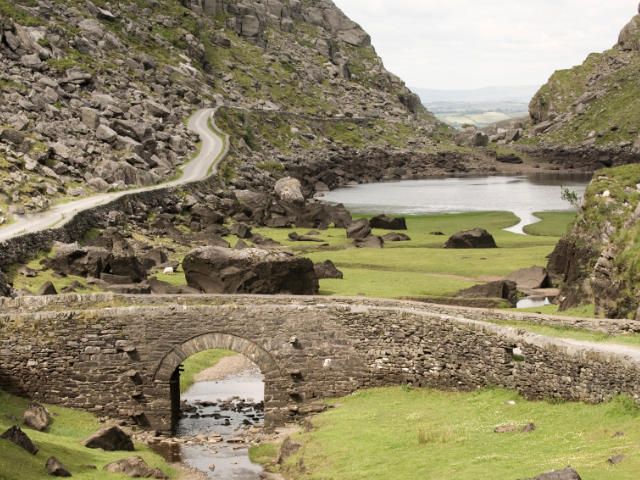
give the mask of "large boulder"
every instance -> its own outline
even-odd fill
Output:
[[[529,289],[552,288],[552,283],[547,271],[544,267],[535,266],[523,269],[522,269],[512,273],[507,276],[507,280],[515,282],[520,289]]]
[[[31,403],[23,414],[23,421],[25,425],[39,431],[45,431],[50,425],[52,421],[52,418],[47,409],[43,406],[37,403]]]
[[[456,294],[457,297],[466,298],[497,298],[507,300],[511,305],[515,307],[518,301],[517,294],[517,287],[515,282],[506,280],[503,280],[475,286],[461,291]]]
[[[111,473],[120,474],[134,478],[144,478],[165,479],[170,478],[160,470],[156,468],[151,468],[139,455],[107,464],[103,469]]]
[[[64,275],[74,275],[84,277],[93,277],[98,278],[101,272],[103,272],[110,259],[110,253],[107,249],[99,247],[81,247],[76,243],[69,244],[55,243],[53,250],[53,257],[47,260],[47,267],[51,269],[55,272]]]
[[[318,279],[343,279],[344,276],[342,271],[339,270],[331,260],[327,260],[320,263],[315,264],[314,267],[315,272]]]
[[[347,228],[347,237],[354,240],[362,240],[370,236],[371,232],[371,227],[368,219],[359,219],[351,223]]]
[[[491,234],[485,230],[480,228],[476,228],[471,230],[458,232],[449,238],[445,245],[445,248],[458,249],[485,248],[497,248],[496,242]]]
[[[22,448],[34,456],[39,450],[39,449],[31,440],[20,428],[16,426],[12,426],[1,435],[0,434],[0,439],[8,440],[13,443]]]
[[[402,217],[397,217],[393,218],[386,215],[379,215],[370,219],[370,226],[374,228],[390,230],[407,230],[406,220]]]
[[[275,193],[280,200],[290,203],[304,203],[305,199],[302,191],[302,187],[300,181],[291,177],[286,177],[277,181],[274,188]]]
[[[134,445],[130,435],[129,435],[116,426],[106,427],[93,434],[84,442],[84,446],[88,448],[97,449],[99,448],[106,451],[134,451]]]
[[[561,470],[554,471],[546,473],[536,476],[533,480],[581,480],[580,475],[572,468],[568,467],[568,468]]]
[[[249,248],[238,250],[219,247],[202,247],[190,252],[183,261],[183,268],[189,286],[205,293],[216,293],[277,294],[284,293],[300,295],[313,295],[318,293],[319,287],[313,264],[309,259],[294,256],[287,253],[254,248]]]

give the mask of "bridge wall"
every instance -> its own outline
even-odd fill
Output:
[[[322,298],[237,297],[212,297],[207,304],[170,303],[165,299],[129,297],[116,298],[112,303],[133,305],[109,307],[99,303],[62,309],[54,303],[49,310],[0,313],[0,388],[43,401],[86,409],[100,414],[124,418],[166,433],[170,428],[171,411],[168,379],[173,370],[187,356],[210,347],[230,347],[255,360],[265,376],[267,423],[277,424],[314,411],[320,399],[345,395],[361,388],[411,383],[419,386],[466,390],[489,386],[501,386],[518,390],[528,398],[554,398],[599,402],[623,392],[640,399],[640,370],[636,362],[614,354],[590,351],[532,334],[521,335],[513,329],[431,312],[400,302],[351,301]]]

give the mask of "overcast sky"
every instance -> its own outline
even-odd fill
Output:
[[[580,64],[590,52],[606,50],[616,43],[619,32],[637,11],[638,0],[333,0],[351,18],[359,23],[371,34],[374,45],[389,70],[397,74],[413,87],[448,89],[467,89],[488,86],[544,84],[554,70]]]

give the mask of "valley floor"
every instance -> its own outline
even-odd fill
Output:
[[[640,469],[640,411],[630,398],[620,397],[609,403],[595,406],[575,403],[528,402],[509,390],[485,390],[469,393],[456,393],[398,387],[360,391],[351,396],[330,402],[335,408],[314,418],[312,430],[295,435],[293,440],[301,444],[301,448],[281,465],[274,465],[278,446],[267,444],[252,448],[252,458],[283,474],[287,479],[341,480],[387,479],[391,480],[438,479],[477,480],[512,480],[532,477],[545,472],[565,468],[568,464],[578,471],[584,480],[635,480]],[[508,433],[495,433],[494,428],[504,426],[515,431]],[[620,455],[624,456],[620,464],[612,465],[608,459]],[[536,425],[532,432],[523,432],[522,428],[530,424]]]

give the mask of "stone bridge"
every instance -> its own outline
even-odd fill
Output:
[[[600,402],[622,392],[640,399],[640,354],[638,350],[548,338],[491,323],[484,320],[526,320],[566,325],[567,319],[395,301],[317,297],[245,296],[191,296],[177,297],[94,295],[0,299],[0,389],[46,402],[86,409],[98,414],[127,419],[160,432],[171,431],[180,394],[175,385],[177,367],[190,355],[211,348],[227,348],[242,353],[257,364],[265,377],[266,424],[276,425],[315,411],[322,399],[346,395],[358,389],[409,383],[419,386],[467,390],[489,386],[501,386],[517,390],[529,398],[555,398]],[[617,333],[638,329],[633,322],[606,323],[596,320],[575,320],[576,325],[597,330],[605,328]]]

